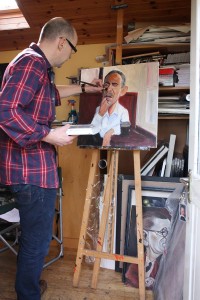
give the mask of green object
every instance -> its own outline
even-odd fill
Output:
[[[148,199],[144,199],[143,201],[143,205],[146,206],[150,206],[149,200]]]

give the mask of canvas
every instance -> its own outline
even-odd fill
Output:
[[[93,135],[84,135],[78,137],[78,146],[83,147],[113,149],[129,149],[127,150],[157,148],[157,132],[158,110],[158,82],[159,66],[157,62],[128,65],[121,65],[101,68],[89,69],[81,69],[81,81],[92,82],[93,79],[99,77],[103,82],[103,89],[102,93],[83,93],[80,95],[79,118],[79,124],[92,124],[98,129],[98,133]]]

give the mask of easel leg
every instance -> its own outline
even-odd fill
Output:
[[[100,226],[96,251],[98,252],[102,252],[103,245],[107,222],[109,213],[110,203],[112,199],[110,199],[117,196],[115,194],[116,190],[115,186],[117,182],[118,162],[119,152],[117,151],[113,151],[110,164],[109,167],[108,177],[106,181],[106,185],[104,189],[103,201],[103,205],[104,205],[101,219]],[[92,288],[96,288],[97,284],[100,265],[101,259],[96,257],[93,269],[93,273],[91,286]]]
[[[142,197],[140,166],[140,151],[135,149],[133,154],[134,164],[135,183],[136,205],[136,212],[137,234],[137,242],[138,256],[137,258],[122,256],[117,257],[111,253],[104,253],[102,252],[106,227],[109,215],[109,210],[112,204],[111,201],[115,201],[116,195],[117,178],[118,170],[119,151],[113,151],[111,154],[109,169],[103,195],[103,209],[97,243],[97,249],[94,251],[86,251],[85,246],[85,242],[87,231],[88,222],[93,189],[95,181],[95,176],[97,173],[97,168],[99,157],[99,153],[97,149],[93,154],[89,177],[82,223],[77,254],[76,264],[73,281],[74,287],[78,286],[80,276],[82,259],[84,254],[87,254],[95,257],[91,288],[96,288],[97,284],[101,258],[120,260],[126,262],[138,264],[139,288],[139,292],[140,300],[145,300],[145,283],[144,260],[143,231]]]
[[[142,194],[140,168],[140,151],[138,150],[134,150],[134,156],[133,154],[134,162],[134,166],[135,182],[136,202],[136,208],[137,236],[137,240],[138,260],[138,270],[139,284],[139,288],[140,300],[144,300],[145,298],[145,286],[144,259],[144,255],[143,234],[143,224],[142,203]]]
[[[76,263],[74,271],[73,284],[74,287],[77,287],[79,282],[80,277],[81,267],[83,256],[83,250],[85,247],[85,242],[86,236],[89,217],[91,203],[92,197],[92,192],[95,181],[95,177],[97,173],[97,169],[99,158],[99,150],[97,149],[93,151],[91,163],[89,176],[87,189],[85,202],[83,214],[82,223],[80,232],[79,243],[77,253]]]

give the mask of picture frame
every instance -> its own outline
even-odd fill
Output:
[[[117,196],[116,219],[116,246],[115,244],[116,253],[122,255],[124,254],[125,242],[126,227],[127,219],[127,212],[128,200],[130,196],[129,193],[129,189],[133,189],[131,188],[134,187],[134,176],[130,175],[126,175],[120,174],[118,177]],[[155,193],[161,196],[163,193],[168,192],[168,195],[172,193],[175,190],[182,185],[179,178],[172,178],[148,176],[142,176],[141,179],[142,188],[142,192],[150,190]],[[123,262],[115,262],[115,271],[122,272],[123,268]]]
[[[145,240],[145,231],[148,235],[149,229],[151,234],[155,231],[156,232],[163,229],[159,227],[167,228],[167,234],[171,225],[171,216],[166,206],[166,202],[170,195],[175,189],[170,187],[163,188],[157,187],[143,187],[142,190],[143,216],[143,235],[144,245],[146,245]],[[129,185],[128,192],[127,214],[126,223],[125,239],[124,254],[130,256],[137,256],[137,238],[136,215],[136,203],[135,186]],[[136,264],[123,263],[122,281],[127,284],[138,288],[138,277],[137,270],[138,268]],[[153,281],[156,275],[158,268],[158,263],[155,259],[156,264],[156,268],[153,268],[152,271],[153,275],[147,275],[146,283],[148,288],[152,287]],[[153,252],[154,248],[154,239],[161,239],[159,241],[164,238],[159,236],[154,236],[153,240],[147,240],[149,245],[151,241],[151,252]],[[158,253],[161,252],[158,256],[158,262],[164,250],[161,246],[156,244],[155,248]],[[156,223],[158,219],[159,223],[163,222],[166,225],[160,225]],[[145,259],[148,259],[148,253],[145,252]],[[149,258],[151,259],[151,255]]]

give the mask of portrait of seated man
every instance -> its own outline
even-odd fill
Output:
[[[121,135],[121,123],[126,122],[130,123],[129,114],[128,110],[123,106],[119,102],[119,97],[125,95],[128,89],[126,85],[126,79],[125,75],[121,72],[117,70],[111,70],[106,76],[104,80],[102,99],[100,106],[97,107],[95,115],[92,121],[92,124],[100,129],[99,133],[98,133],[100,145],[105,146],[110,146],[111,135]]]
[[[104,67],[101,73],[102,83],[102,93],[83,93],[80,95],[79,112],[79,124],[92,124],[95,129],[95,134],[85,135],[79,135],[77,145],[81,147],[97,148],[128,149],[141,149],[155,147],[157,146],[157,116],[158,112],[157,108],[158,100],[158,76],[151,76],[151,74],[158,71],[158,65],[154,63],[134,65],[125,65],[108,67]],[[92,69],[83,69],[81,79],[83,81],[89,80],[91,82],[93,77],[90,78],[89,75]]]

